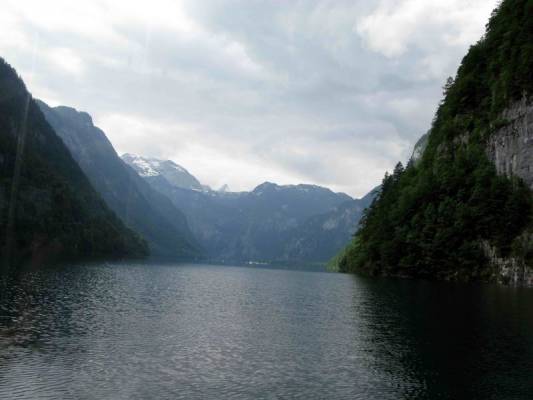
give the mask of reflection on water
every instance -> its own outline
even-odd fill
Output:
[[[103,265],[23,272],[17,276],[3,276],[0,285],[0,398],[101,399],[287,398],[378,399],[426,398],[431,399],[530,399],[533,387],[533,291],[489,286],[470,286],[395,280],[374,280],[334,274],[233,267],[183,266]]]

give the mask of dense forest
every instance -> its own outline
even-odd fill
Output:
[[[485,35],[472,47],[462,61],[455,78],[450,78],[444,87],[444,96],[433,122],[426,149],[420,161],[405,166],[398,164],[393,173],[385,176],[379,195],[366,211],[354,240],[337,259],[339,270],[346,272],[359,271],[370,274],[420,277],[463,280],[489,280],[490,276],[485,247],[490,246],[502,257],[518,257],[531,265],[533,257],[531,233],[532,197],[529,189],[519,178],[499,176],[486,154],[486,140],[497,130],[507,123],[501,112],[517,101],[529,102],[533,90],[533,0],[505,0],[494,11],[487,26]]]
[[[126,227],[97,194],[61,140],[46,121],[42,113],[13,68],[0,58],[0,253],[3,264],[22,260],[38,262],[49,259],[85,259],[135,257],[145,257],[148,251],[145,241]]]

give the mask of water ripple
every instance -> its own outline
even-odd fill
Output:
[[[6,399],[358,399],[476,399],[526,399],[533,390],[533,326],[529,311],[533,308],[533,292],[487,286],[474,287],[385,280],[372,281],[344,275],[263,269],[182,265],[178,266],[104,265],[24,272],[15,277],[4,277],[0,285],[0,399]]]

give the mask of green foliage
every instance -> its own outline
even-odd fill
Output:
[[[326,267],[328,272],[340,272],[347,269],[346,263],[350,260],[357,256],[358,252],[359,240],[357,236],[356,236],[353,241],[346,246],[343,250],[327,263]]]
[[[31,98],[21,80],[10,66],[0,59],[0,254],[4,262],[9,254],[14,264],[31,258],[34,262],[48,258],[75,259],[141,257],[147,255],[147,244],[136,234],[125,227],[115,214],[111,212],[97,194],[60,139],[49,125],[36,104]],[[20,139],[25,137],[24,145]]]
[[[481,247],[482,242],[489,242],[504,256],[516,251],[516,238],[531,224],[532,198],[529,189],[520,181],[499,176],[485,154],[485,139],[497,128],[505,124],[499,115],[509,104],[533,93],[533,0],[505,0],[492,15],[484,38],[472,47],[462,62],[455,79],[449,79],[444,88],[445,97],[436,114],[426,150],[420,162],[415,165],[411,162],[405,170],[399,163],[392,175],[385,176],[380,194],[364,215],[356,238],[338,263],[340,270],[346,272],[361,271],[372,274],[468,280],[473,279],[483,280],[488,277],[487,263]]]

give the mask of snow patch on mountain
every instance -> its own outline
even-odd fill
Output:
[[[134,166],[139,175],[143,177],[148,177],[159,176],[160,174],[154,167],[158,167],[160,163],[151,163],[147,160],[137,156],[127,154],[123,156],[130,156],[130,161],[128,162],[130,165]]]
[[[147,178],[154,178],[152,177],[164,178],[168,184],[175,187],[193,190],[202,192],[212,190],[207,186],[203,185],[183,167],[170,160],[162,160],[153,158],[149,158],[127,153],[122,156],[122,159],[128,164],[135,169],[140,176]]]

